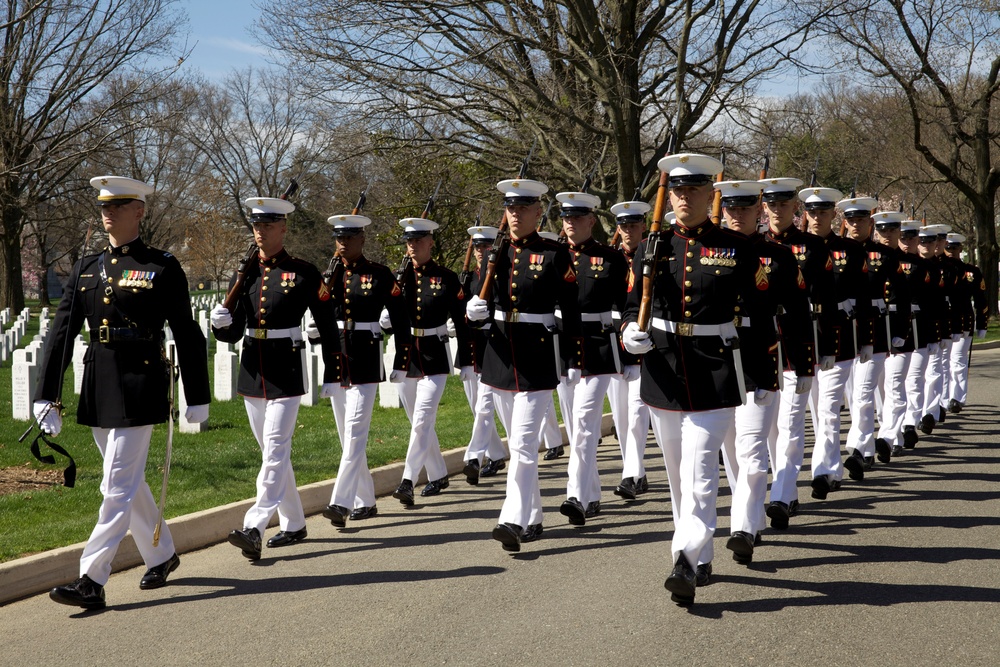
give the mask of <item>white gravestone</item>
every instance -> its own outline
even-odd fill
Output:
[[[178,376],[174,397],[174,405],[179,415],[177,422],[177,426],[180,433],[199,433],[207,430],[207,423],[191,423],[185,419],[185,413],[188,406],[186,400],[184,393],[184,387],[182,379]],[[166,346],[166,350],[169,359],[171,348],[175,348],[175,342],[169,341]],[[174,357],[176,362],[177,357],[175,352]]]
[[[301,405],[312,406],[317,404],[319,395],[316,379],[316,373],[317,367],[315,357],[305,346],[300,351],[303,374],[303,381],[305,392],[301,399]]]
[[[237,395],[236,391],[239,368],[238,357],[229,344],[222,342],[217,342],[216,352],[214,358],[214,398],[219,401],[228,401],[234,399]]]
[[[82,335],[79,335],[75,338],[72,359],[72,363],[74,376],[73,389],[75,394],[80,395],[82,388],[83,376],[85,367],[84,360],[88,347]]]
[[[38,368],[34,361],[30,350],[14,350],[13,359],[12,386],[12,417],[17,420],[29,421],[33,418],[32,411],[32,401],[37,381]]]
[[[380,406],[388,408],[399,408],[401,405],[396,385],[388,381],[388,376],[392,369],[395,353],[394,337],[390,336],[387,339],[383,356],[383,362],[386,373],[386,377],[385,381],[381,382],[378,389]]]

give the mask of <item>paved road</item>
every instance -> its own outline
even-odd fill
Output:
[[[391,498],[379,499],[380,517],[339,533],[320,517],[309,519],[310,540],[283,550],[268,550],[257,564],[248,563],[227,543],[186,554],[166,589],[139,591],[140,569],[114,574],[106,588],[110,606],[104,612],[78,613],[41,595],[0,608],[3,637],[2,665],[185,665],[687,665],[973,665],[994,663],[1000,625],[1000,438],[997,431],[997,397],[1000,393],[1000,351],[976,353],[971,405],[922,441],[914,452],[870,473],[863,483],[848,483],[827,502],[807,502],[788,532],[767,531],[751,567],[735,565],[724,545],[728,529],[728,491],[721,492],[714,583],[698,591],[697,604],[688,610],[673,605],[662,585],[669,568],[670,523],[665,475],[655,447],[646,452],[652,491],[639,502],[627,505],[610,493],[620,470],[617,445],[607,439],[600,452],[605,494],[604,515],[582,528],[572,528],[556,510],[564,495],[565,458],[542,465],[546,513],[544,538],[511,557],[489,538],[503,495],[503,477],[472,488],[460,476],[443,495],[405,511]],[[803,501],[810,496],[803,474]]]

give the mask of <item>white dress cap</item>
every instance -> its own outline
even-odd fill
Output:
[[[602,204],[599,197],[588,193],[578,192],[559,192],[555,197],[557,201],[561,203],[560,217],[566,217],[577,215],[583,215],[591,212]]]
[[[499,182],[496,186],[499,191],[504,195],[505,205],[522,204],[529,204],[537,201],[539,197],[548,191],[548,186],[541,182],[527,179],[507,179]]]
[[[954,245],[961,244],[965,243],[967,239],[964,235],[956,233],[948,233],[947,236],[947,245]]]
[[[878,202],[875,198],[869,197],[854,197],[840,200],[837,204],[837,208],[844,212],[845,217],[850,217],[859,215],[863,216],[870,213],[878,208]]]
[[[356,214],[343,214],[331,216],[326,220],[334,229],[333,234],[335,237],[340,236],[353,236],[362,233],[363,228],[371,224],[371,219],[365,216]]]
[[[645,220],[645,214],[651,210],[651,205],[643,201],[627,201],[618,203],[611,207],[610,211],[616,218],[619,225],[626,222],[641,222]]]
[[[145,202],[145,197],[155,191],[153,187],[139,180],[117,176],[107,175],[90,178],[90,185],[99,190],[98,200],[103,202],[117,200],[137,200]]]
[[[498,228],[491,226],[474,226],[467,229],[468,232],[473,241],[493,241],[496,237],[499,231]]]
[[[741,207],[752,206],[758,203],[764,188],[763,183],[759,181],[743,180],[715,182],[713,187],[720,192],[723,206]]]
[[[659,171],[667,172],[669,177],[668,183],[669,187],[678,187],[688,185],[705,185],[713,182],[716,175],[724,171],[724,166],[721,161],[707,155],[691,153],[683,153],[663,157],[658,162]]]
[[[814,187],[807,187],[798,192],[798,198],[804,203],[806,210],[813,210],[830,209],[835,207],[837,201],[841,200],[844,196],[842,192],[834,188]]]
[[[899,224],[906,220],[906,216],[903,212],[889,211],[884,211],[873,214],[872,216],[876,225],[894,224],[893,223]]]
[[[406,239],[418,238],[429,235],[439,227],[438,223],[425,218],[406,218],[399,220],[399,224],[404,229],[403,238]]]
[[[279,198],[263,197],[251,197],[244,200],[244,205],[250,209],[251,213],[251,217],[271,217],[277,219],[285,216],[295,210],[295,205],[288,201]]]

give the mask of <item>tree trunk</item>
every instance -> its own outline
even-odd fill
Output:
[[[20,211],[7,208],[3,213],[3,225],[4,233],[0,235],[0,309],[10,307],[15,314],[24,308],[24,297],[20,240]]]
[[[987,300],[990,318],[995,318],[998,313],[998,260],[1000,260],[1000,250],[997,243],[995,216],[995,197],[985,197],[986,207],[975,206],[975,221],[977,241],[976,246],[979,261],[978,266],[982,272],[986,286]]]
[[[47,307],[51,306],[50,298],[47,280],[48,276],[48,270],[39,273],[39,306],[43,307]]]

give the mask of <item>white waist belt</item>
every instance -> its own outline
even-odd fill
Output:
[[[670,333],[674,333],[681,336],[720,336],[724,338],[731,338],[736,336],[736,325],[732,322],[728,322],[721,324],[703,324],[681,323],[676,322],[653,317],[651,321],[652,326],[656,329]]]
[[[441,336],[448,336],[448,328],[446,324],[430,328],[411,328],[411,335],[418,337]]]
[[[914,313],[920,312],[920,308],[919,305],[915,304],[911,304],[911,312]]]
[[[599,322],[604,325],[608,325],[612,324],[612,318],[613,316],[612,311],[603,311],[605,312],[593,313],[581,313],[581,322]]]
[[[612,309],[611,314],[613,319],[619,321],[622,319],[622,315],[619,311],[613,310]]]
[[[546,326],[555,326],[555,315],[551,313],[535,313],[507,312],[499,310],[494,310],[494,320],[512,323],[523,323],[542,324]]]
[[[837,308],[849,316],[853,315],[853,306],[852,299],[847,299],[837,304]]]
[[[301,329],[297,327],[282,329],[259,329],[247,328],[245,334],[248,337],[260,340],[290,338],[294,340],[302,340],[302,336]]]
[[[736,327],[740,328],[751,327],[751,318],[739,316],[735,318],[734,323]]]
[[[886,303],[884,299],[872,299],[871,302],[872,306],[878,309],[883,314],[886,310]]]
[[[377,322],[352,322],[353,331],[362,330],[368,331],[374,334],[379,334],[381,331],[381,325]],[[344,321],[337,321],[337,324],[341,331],[346,331],[346,325]]]

